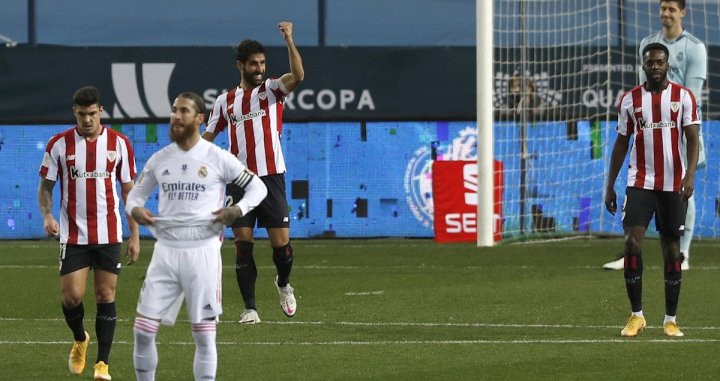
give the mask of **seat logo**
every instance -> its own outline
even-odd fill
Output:
[[[168,92],[170,79],[176,63],[145,63],[141,64],[131,63],[112,63],[111,68],[112,80],[116,101],[111,111],[111,118],[133,118],[170,117],[171,102],[168,97]],[[138,64],[141,68],[140,74],[136,70]]]

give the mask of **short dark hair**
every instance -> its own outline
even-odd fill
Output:
[[[74,93],[73,98],[73,106],[82,106],[87,107],[96,104],[100,107],[100,92],[96,87],[92,86],[86,86],[79,89]]]
[[[206,109],[205,104],[203,100],[197,93],[191,92],[183,92],[178,95],[177,98],[183,98],[191,100],[195,106],[195,111],[204,115],[206,114]]]
[[[677,4],[680,9],[681,10],[685,9],[685,0],[661,0],[659,1],[660,3],[665,2],[673,2],[677,3]]]
[[[236,59],[243,63],[247,61],[250,55],[260,53],[265,54],[265,49],[263,45],[258,41],[249,39],[245,39],[236,46]]]
[[[648,51],[655,50],[659,50],[664,52],[667,60],[668,58],[669,60],[669,50],[664,44],[656,42],[655,43],[651,43],[644,47],[642,52],[643,62],[644,60],[645,55]]]

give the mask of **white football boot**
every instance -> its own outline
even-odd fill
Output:
[[[256,310],[252,309],[245,309],[242,314],[239,322],[243,324],[253,324],[260,323],[261,321],[258,314]]]
[[[277,283],[278,278],[276,275],[274,282],[274,284],[278,291],[280,299],[280,304],[281,308],[286,316],[291,317],[295,316],[297,305],[296,300],[294,296],[294,290],[289,283],[284,287],[279,287]]]

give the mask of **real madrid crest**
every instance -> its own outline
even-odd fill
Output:
[[[115,151],[107,151],[107,157],[108,161],[112,162],[115,161],[115,160],[117,156],[117,152]]]
[[[674,112],[678,112],[678,111],[680,108],[680,102],[670,102],[670,107],[673,113]]]
[[[208,173],[207,168],[205,166],[201,166],[198,171],[198,175],[202,178],[206,177]]]
[[[259,92],[258,95],[259,99],[264,100],[267,98],[267,93],[265,92]]]

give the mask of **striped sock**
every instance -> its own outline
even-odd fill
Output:
[[[215,380],[217,365],[216,332],[216,325],[215,321],[206,322],[196,324],[192,324],[192,335],[196,345],[195,355],[193,365],[193,371],[196,380]]]
[[[150,381],[155,380],[155,373],[158,361],[157,350],[155,340],[160,323],[157,321],[142,317],[136,317],[134,325],[134,338],[135,338],[133,355],[136,377],[137,381]]]

